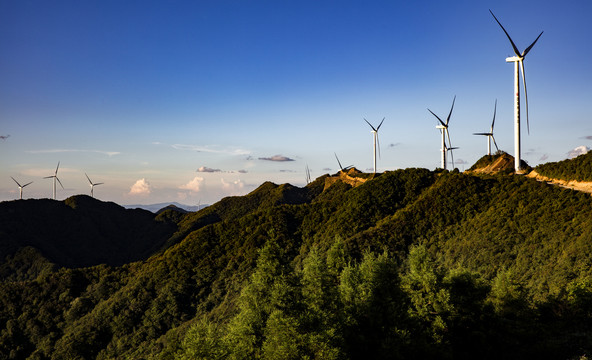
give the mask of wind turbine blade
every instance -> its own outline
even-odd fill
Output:
[[[384,116],[382,120],[376,129],[377,132],[380,128],[385,119],[385,118]]]
[[[494,144],[496,147],[497,151],[499,151],[499,148],[497,144],[493,135],[492,133],[491,137],[493,140]]]
[[[52,178],[56,177],[54,176],[56,175],[52,176],[42,177],[45,179]]]
[[[435,114],[428,108],[427,110],[438,119],[438,120],[441,124],[442,126],[446,127],[447,125]]]
[[[451,115],[454,107],[456,95],[455,94],[450,112],[447,118],[446,125],[447,126],[448,126]]]
[[[22,186],[23,188],[33,183],[34,182],[30,182]]]
[[[489,10],[492,15],[496,21],[502,29],[510,41],[514,51],[517,56],[519,57],[521,56],[520,53],[515,44],[508,33],[496,17],[491,10]]]
[[[527,54],[535,44],[541,36],[542,35],[544,31],[542,31],[532,44],[530,46],[526,48],[522,54],[522,57],[525,57]]]
[[[492,134],[490,133],[473,133],[473,135],[479,135],[488,136]]]
[[[342,172],[344,170],[341,163],[340,162],[335,152],[334,154],[338,162],[339,166]]]
[[[87,179],[92,187],[93,184],[92,181],[90,179],[86,173],[85,172],[85,177],[86,175]]]
[[[60,163],[61,162],[58,162],[54,175],[57,175]]]
[[[377,131],[377,129],[375,129],[373,125],[370,123],[364,118],[364,119],[369,126],[374,130],[372,131]]]
[[[18,180],[17,182],[11,175],[12,180],[20,187],[23,187],[19,184],[21,183],[18,183]]]
[[[493,134],[494,125],[496,116],[497,99],[496,98],[494,108],[494,112],[493,119],[491,127],[491,133]]]
[[[527,88],[526,84],[525,71],[524,67],[523,60],[520,60],[520,63],[522,74],[524,86],[524,91],[526,107],[527,125],[527,129],[529,135],[529,116],[528,105]]]
[[[448,129],[445,130],[448,138],[448,142],[451,148],[452,146],[450,138]]]
[[[452,166],[453,171],[455,167],[454,165],[454,162],[453,149],[456,149],[454,148],[450,148],[449,151],[450,149],[451,158]]]
[[[378,149],[378,153],[380,159],[381,157],[380,144],[379,140],[378,133],[375,133]]]
[[[57,179],[57,175],[55,178],[64,190],[65,188],[64,189],[63,185],[59,179],[58,177]]]

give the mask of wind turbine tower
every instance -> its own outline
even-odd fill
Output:
[[[58,181],[61,186],[63,190],[64,188],[61,182],[57,176],[58,171],[60,163],[61,162],[58,162],[54,175],[50,176],[44,177],[44,179],[51,178],[53,178],[53,198],[55,201],[56,197],[56,180]]]
[[[380,148],[378,136],[378,131],[380,128],[385,119],[386,118],[383,118],[379,125],[376,128],[369,122],[364,118],[364,119],[368,125],[372,128],[373,138],[373,158],[374,170],[374,174],[376,174],[377,166],[377,156],[376,158],[377,150],[377,144],[378,146],[378,153],[380,157]]]
[[[94,192],[93,194],[94,187],[105,183],[93,183],[86,173],[85,174],[85,175],[90,184],[91,190],[91,197],[95,198],[94,197]]]
[[[23,188],[31,184],[33,182],[30,182],[26,184],[22,185],[15,179],[11,176],[12,180],[18,185],[20,192],[20,200],[22,200],[23,190]]]
[[[515,129],[515,170],[518,174],[520,170],[521,154],[520,131],[520,86],[519,82],[520,71],[521,71],[524,84],[524,91],[526,108],[527,124],[528,133],[529,131],[528,104],[527,95],[527,90],[524,63],[523,64],[524,59],[543,33],[543,30],[529,47],[528,46],[521,54],[508,33],[490,9],[489,11],[507,36],[511,44],[515,54],[515,56],[506,58],[506,62],[514,62],[514,107]]]
[[[451,150],[451,157],[453,148],[451,144],[449,132],[448,128],[451,115],[454,107],[455,101],[456,96],[455,96],[448,116],[446,122],[442,121],[439,117],[428,108],[429,112],[436,117],[439,123],[435,128],[440,129],[442,135],[441,146],[441,165],[442,169],[446,169],[446,155],[448,150]],[[446,137],[448,137],[448,143],[451,147],[447,147],[446,142]]]
[[[497,150],[499,151],[499,149],[495,140],[493,133],[496,114],[497,100],[497,98],[495,102],[494,109],[493,120],[491,125],[490,132],[486,133],[473,133],[473,135],[477,135],[486,136],[487,138],[487,155],[491,155],[491,143],[492,139]]]

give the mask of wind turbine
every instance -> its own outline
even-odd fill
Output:
[[[341,172],[345,172],[352,167],[354,166],[352,165],[348,166],[344,168],[341,163],[339,159],[336,154],[335,152],[334,154],[339,165],[340,169]]]
[[[450,119],[453,109],[455,102],[455,96],[448,116],[445,123],[435,114],[428,108],[429,112],[436,117],[440,124],[435,127],[440,129],[442,135],[441,148],[442,155],[441,162],[442,169],[446,169],[446,154],[448,149],[453,149],[451,144],[449,132],[448,128]],[[448,137],[448,143],[450,144],[450,148],[447,147],[446,142],[446,137]],[[451,150],[451,157],[452,155],[452,150]]]
[[[309,165],[306,165],[305,170],[306,184],[308,185],[311,181],[311,177],[310,170],[308,166]]]
[[[61,186],[64,190],[64,188],[61,182],[57,176],[58,171],[60,163],[61,162],[58,162],[54,175],[50,176],[44,177],[44,179],[51,178],[53,178],[53,198],[55,201],[56,197],[56,179],[60,184]]]
[[[377,145],[378,143],[378,153],[380,158],[380,148],[378,136],[378,131],[380,128],[385,119],[386,118],[383,118],[379,125],[376,128],[369,122],[364,118],[364,119],[368,125],[372,128],[373,138],[373,150],[374,170],[374,174],[376,173],[377,167],[377,158],[376,160]]]
[[[493,133],[496,114],[497,99],[496,98],[494,109],[493,120],[491,125],[490,132],[486,133],[473,133],[473,135],[478,135],[487,136],[487,155],[491,155],[491,140],[493,140],[494,146],[495,144],[497,150],[499,151],[499,149],[495,140]]]
[[[524,91],[526,107],[527,123],[527,129],[529,133],[528,102],[524,63],[523,62],[525,57],[535,44],[543,33],[543,30],[529,47],[528,46],[521,54],[508,33],[495,16],[491,10],[489,10],[492,15],[507,36],[511,44],[516,56],[506,58],[506,62],[514,62],[515,66],[514,75],[515,75],[514,82],[514,88],[515,100],[514,107],[515,129],[515,171],[519,173],[520,169],[521,156],[520,143],[520,94],[519,73],[521,69],[524,86]]]
[[[22,200],[23,188],[31,184],[33,182],[30,182],[26,184],[22,185],[15,179],[11,176],[11,177],[16,184],[18,185],[20,192],[20,200]]]
[[[85,174],[90,184],[91,190],[91,197],[95,198],[94,197],[94,193],[93,192],[94,186],[97,186],[105,183],[93,183],[86,173]]]

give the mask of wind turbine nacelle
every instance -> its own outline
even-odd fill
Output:
[[[521,58],[517,56],[512,56],[514,57],[510,57],[506,58],[506,62],[517,62],[521,60]]]
[[[436,128],[439,129],[446,129],[446,127],[441,125],[437,125]]]

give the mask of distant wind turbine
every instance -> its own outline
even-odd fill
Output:
[[[105,183],[93,183],[86,173],[85,174],[86,176],[88,181],[89,181],[91,189],[91,197],[95,198],[94,197],[94,192],[93,194],[94,186],[96,186],[101,185]]]
[[[311,177],[310,170],[308,166],[309,165],[306,165],[305,170],[306,184],[309,184],[311,181]]]
[[[436,128],[440,129],[442,135],[441,146],[442,157],[441,158],[441,163],[442,169],[446,169],[446,154],[449,148],[452,156],[452,149],[454,149],[451,144],[449,132],[448,128],[451,115],[454,107],[455,101],[456,96],[455,96],[448,116],[446,122],[442,121],[439,117],[428,108],[429,112],[436,117],[440,124]],[[447,147],[446,142],[446,137],[448,137],[448,143],[451,147]]]
[[[335,152],[334,154],[340,168],[341,173],[342,172],[345,172],[352,167],[354,166],[352,165],[348,166],[344,168],[341,163],[338,157],[337,156]]]
[[[64,188],[61,182],[57,176],[58,171],[60,163],[61,162],[58,162],[54,175],[50,176],[44,177],[44,179],[51,178],[53,178],[53,198],[55,201],[56,197],[56,180],[58,181],[61,186],[63,190]]]
[[[521,69],[524,86],[524,91],[526,108],[527,122],[527,129],[529,134],[528,100],[527,97],[527,90],[524,64],[523,62],[525,57],[544,32],[542,31],[530,46],[528,46],[521,54],[520,52],[508,33],[497,18],[495,16],[491,10],[489,10],[492,15],[507,36],[511,44],[516,56],[506,58],[506,62],[514,62],[515,66],[514,90],[515,98],[514,107],[515,129],[515,171],[520,172],[521,153],[520,132],[520,86],[519,74]]]
[[[497,100],[497,98],[495,102],[494,109],[493,120],[491,125],[490,132],[486,133],[473,133],[473,135],[477,135],[486,136],[487,138],[487,155],[491,155],[491,143],[492,139],[497,150],[499,151],[499,149],[495,140],[493,132],[496,115]]]
[[[372,128],[373,138],[373,152],[374,170],[374,174],[376,173],[377,167],[377,159],[376,155],[377,151],[377,145],[378,147],[378,154],[380,158],[380,146],[378,136],[378,131],[380,128],[385,119],[386,118],[383,118],[379,125],[375,128],[369,121],[364,118],[365,122]]]
[[[20,200],[22,200],[23,190],[23,188],[31,184],[33,182],[30,182],[26,184],[22,185],[15,179],[11,176],[12,180],[18,185],[20,192]]]

